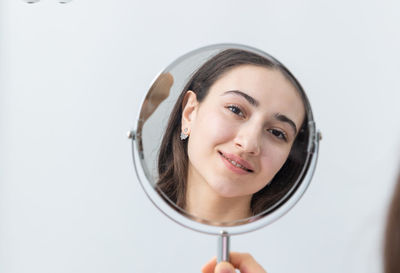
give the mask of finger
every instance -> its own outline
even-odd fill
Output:
[[[220,262],[215,268],[215,269],[214,273],[235,273],[235,268],[230,263],[226,262]]]
[[[216,257],[215,257],[208,262],[202,267],[202,273],[214,273],[214,269],[215,269],[217,263],[216,261]]]
[[[230,262],[235,268],[239,269],[241,273],[266,273],[266,272],[262,267],[261,265],[257,263],[253,257],[250,254],[246,253],[231,252],[230,255]]]

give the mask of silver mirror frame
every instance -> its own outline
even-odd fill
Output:
[[[132,139],[132,150],[134,166],[139,182],[145,193],[152,203],[164,214],[172,220],[179,224],[192,230],[207,234],[216,235],[226,234],[235,235],[246,233],[259,229],[274,222],[288,212],[301,198],[307,189],[312,179],[315,169],[317,161],[319,148],[319,142],[321,138],[321,134],[316,129],[312,114],[311,108],[308,104],[308,110],[307,112],[309,120],[310,136],[308,150],[309,155],[301,178],[301,182],[285,196],[284,200],[275,205],[271,212],[264,215],[255,221],[236,226],[217,226],[209,225],[193,220],[179,212],[164,200],[151,184],[146,174],[143,157],[139,149],[137,138],[136,132],[138,132],[140,117],[140,108],[137,114],[136,121],[134,129],[128,133],[128,137]],[[268,54],[255,48],[239,44],[231,44],[225,43],[206,46],[189,52],[177,59],[158,74],[154,79],[150,86],[152,86],[159,76],[163,73],[167,72],[186,58],[203,51],[232,48],[241,49],[267,56],[278,63],[281,63]],[[147,94],[144,94],[141,105],[142,105]]]

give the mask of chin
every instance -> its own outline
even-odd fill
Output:
[[[218,185],[211,185],[211,186],[216,193],[221,197],[226,198],[233,198],[237,197],[242,196],[244,195],[242,190],[238,189],[232,189],[234,188]]]

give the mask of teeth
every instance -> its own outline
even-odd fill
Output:
[[[243,168],[244,170],[244,167],[238,163],[232,160],[230,162],[237,167]]]
[[[240,164],[235,161],[228,158],[223,155],[223,157],[227,159],[231,164],[235,166],[243,169],[247,171],[247,168],[246,168]]]

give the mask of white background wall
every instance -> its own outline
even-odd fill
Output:
[[[155,272],[199,272],[202,265],[215,254],[216,238],[187,230],[175,224],[159,212],[144,195],[134,173],[129,142],[125,134],[132,127],[141,101],[153,77],[175,58],[195,48],[213,43],[226,42],[242,43],[257,47],[277,57],[296,75],[309,95],[318,127],[323,133],[318,167],[311,186],[297,206],[277,222],[259,231],[232,238],[232,249],[251,253],[271,273],[303,272],[381,272],[381,238],[386,208],[400,161],[400,85],[398,80],[400,68],[400,22],[398,1],[215,1],[209,0],[195,1],[74,0],[64,6],[53,0],[46,0],[30,5],[20,0],[0,0],[0,273],[41,272]]]

